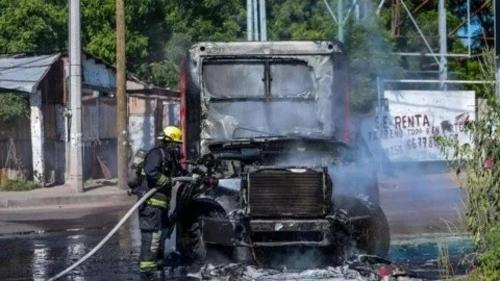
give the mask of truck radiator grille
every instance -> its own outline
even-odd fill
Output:
[[[325,215],[328,207],[326,195],[325,176],[323,172],[313,170],[309,170],[298,172],[293,172],[288,170],[274,169],[267,169],[254,172],[248,175],[248,212],[253,217],[317,217]]]

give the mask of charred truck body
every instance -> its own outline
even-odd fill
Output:
[[[202,158],[211,159],[210,166],[220,178],[217,187],[197,197],[186,205],[177,229],[177,247],[182,254],[204,260],[213,248],[236,257],[267,248],[280,247],[307,246],[332,251],[345,251],[350,240],[362,252],[384,256],[388,252],[389,232],[385,216],[377,204],[377,178],[369,181],[371,186],[362,188],[362,195],[371,200],[364,200],[352,195],[337,195],[336,190],[354,188],[355,177],[369,177],[367,171],[359,167],[357,175],[345,167],[353,167],[352,152],[347,143],[349,138],[349,99],[347,83],[347,62],[341,46],[334,42],[243,42],[239,43],[199,43],[192,47],[187,58],[181,80],[181,117],[184,134],[184,155],[191,161]]]

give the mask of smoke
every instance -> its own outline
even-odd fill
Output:
[[[353,114],[350,160],[343,162],[333,153],[327,153],[315,148],[298,146],[290,150],[288,155],[278,159],[275,164],[289,166],[328,167],[334,183],[334,196],[343,195],[362,198],[376,204],[381,203],[395,232],[434,231],[447,227],[441,219],[455,219],[451,211],[456,212],[452,205],[460,202],[452,181],[447,178],[446,169],[439,163],[407,162],[395,161],[391,154],[406,155],[417,152],[413,144],[403,143],[391,149],[385,145],[383,136],[400,134],[392,116],[385,114],[386,106],[376,107],[378,91],[377,77],[396,78],[402,73],[399,59],[391,54],[392,44],[387,40],[374,15],[368,15],[361,21],[351,26],[354,36],[348,40],[346,49],[350,57],[351,94],[353,101],[353,108],[358,110]],[[193,73],[202,73],[205,83],[201,85],[210,99],[202,101],[202,140],[225,140],[277,136],[333,138],[339,131],[344,104],[337,102],[333,96],[331,85],[344,87],[335,83],[332,61],[320,56],[296,57],[297,62],[272,75],[271,90],[286,89],[289,94],[273,95],[267,100],[259,100],[266,91],[264,65],[258,63],[242,66],[237,64],[209,65],[213,67],[211,72],[208,68],[192,70]],[[298,255],[308,261],[316,261],[316,255],[302,254]],[[285,98],[296,99],[288,102]],[[305,102],[296,102],[301,98]]]
[[[461,194],[457,186],[449,176],[446,163],[430,156],[437,151],[433,138],[436,132],[441,130],[441,124],[432,124],[440,116],[430,108],[435,106],[454,107],[456,100],[430,101],[423,102],[424,97],[415,95],[414,103],[400,96],[393,99],[393,103],[389,104],[384,98],[384,93],[380,93],[382,100],[378,100],[378,88],[395,89],[388,85],[377,85],[377,78],[386,79],[394,79],[403,78],[403,63],[399,57],[392,54],[395,47],[384,27],[380,26],[380,19],[373,13],[377,9],[372,1],[364,1],[370,12],[349,27],[351,36],[347,39],[347,51],[350,57],[350,67],[351,93],[354,111],[352,120],[353,136],[352,147],[356,150],[353,164],[330,167],[338,188],[334,191],[338,194],[363,194],[373,198],[379,197],[371,191],[375,182],[380,193],[380,203],[389,220],[393,233],[415,234],[425,232],[448,231],[447,222],[457,221],[462,208]],[[413,106],[421,111],[421,118],[425,117],[429,119],[426,124],[414,122],[402,124],[402,118],[413,118],[410,113],[403,113],[399,116],[395,115],[394,100],[402,103],[409,102],[408,106]],[[428,89],[418,85],[417,90]],[[409,85],[398,85],[403,88]]]

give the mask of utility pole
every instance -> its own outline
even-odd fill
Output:
[[[361,19],[361,9],[359,4],[356,0],[352,0],[352,6],[354,7],[355,13],[355,17],[356,23],[359,23]]]
[[[440,84],[440,89],[446,91],[447,87],[445,82],[448,78],[447,71],[447,36],[448,38],[447,32],[446,13],[445,0],[439,0],[438,15],[439,27],[440,49],[440,57],[439,74],[441,83]]]
[[[77,192],[83,192],[82,137],[82,125],[81,120],[82,102],[81,100],[82,96],[81,87],[82,83],[81,76],[81,51],[80,18],[80,0],[70,0],[69,11],[70,16],[69,21],[70,25],[69,34],[69,45],[70,49],[69,62],[70,66],[69,70],[70,74],[70,99],[71,121],[70,142],[69,175],[69,181],[72,189],[73,189]]]
[[[119,188],[126,189],[127,187],[127,167],[128,162],[127,157],[128,148],[127,117],[127,108],[126,85],[126,78],[125,31],[125,9],[124,0],[116,0],[116,40],[117,44],[116,49],[116,95],[117,105],[116,112],[117,146],[117,164],[118,184]]]
[[[264,0],[260,0],[259,4],[260,12],[259,10],[260,20],[260,25],[259,23],[260,29],[260,41],[267,41],[267,28],[266,9],[266,1]]]
[[[345,39],[344,34],[344,4],[343,0],[337,0],[337,9],[338,31],[338,38],[337,38],[340,42],[344,43]]]
[[[247,41],[253,41],[254,39],[254,33],[253,29],[254,25],[253,18],[253,0],[247,0]]]
[[[259,12],[258,5],[258,0],[252,0],[253,21],[254,25],[253,32],[254,30],[254,41],[259,41],[260,36],[259,33],[260,30],[259,25],[259,21],[258,10]]]
[[[266,0],[247,0],[247,41],[267,41],[267,30],[266,7]]]

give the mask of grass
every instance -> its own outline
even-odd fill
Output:
[[[478,244],[478,251],[477,255],[472,262],[471,265],[470,271],[467,276],[458,277],[454,276],[453,268],[451,266],[449,258],[448,247],[446,243],[440,243],[438,246],[438,265],[440,272],[440,278],[444,281],[496,281],[500,280],[500,232],[497,227],[488,232],[485,236],[483,241]]]
[[[35,189],[41,187],[35,183],[31,181],[23,180],[7,180],[0,185],[0,191],[27,191]]]
[[[438,256],[437,261],[441,280],[453,280],[454,273],[453,268],[450,262],[448,248],[448,244],[444,241],[440,242],[438,242]]]

